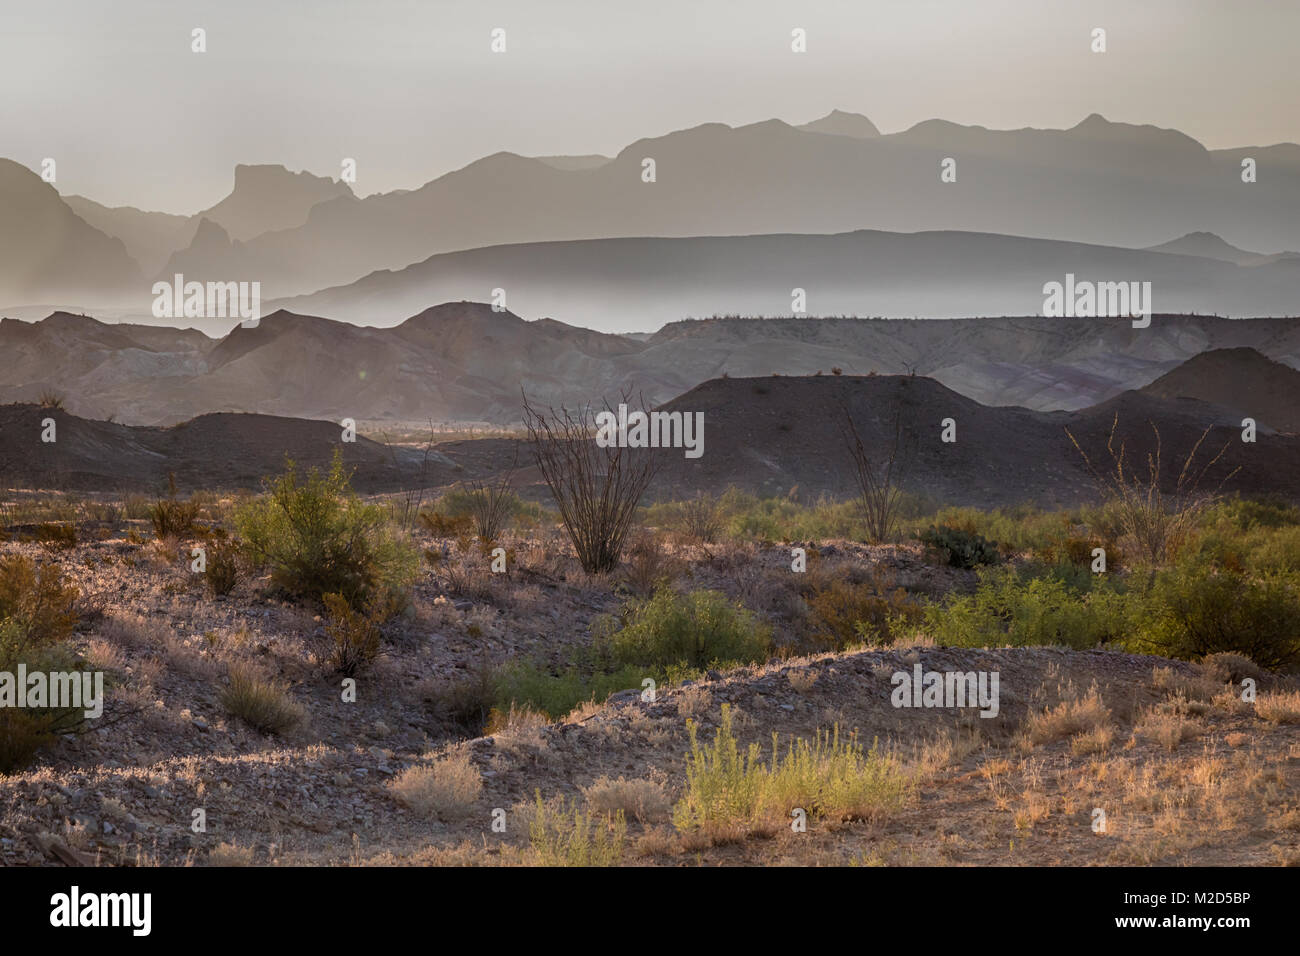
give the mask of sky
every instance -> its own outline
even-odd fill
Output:
[[[638,139],[713,121],[736,125],[776,118],[802,124],[836,108],[866,114],[886,134],[934,117],[993,128],[1070,127],[1095,111],[1114,121],[1178,128],[1211,148],[1300,142],[1300,4],[1291,0],[982,0],[449,0],[112,0],[3,1],[0,14],[0,154],[37,170],[46,156],[57,160],[57,189],[105,203],[187,214],[212,205],[229,192],[237,163],[276,163],[338,178],[344,157],[356,159],[358,195],[414,187],[501,149],[526,155],[616,153]],[[191,30],[206,29],[207,53],[191,52]],[[791,30],[806,30],[807,53],[791,52]],[[1107,52],[1091,52],[1091,32],[1106,29]],[[494,28],[505,29],[506,52],[491,52]]]

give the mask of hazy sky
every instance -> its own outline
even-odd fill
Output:
[[[1300,141],[1300,3],[1293,0],[987,0],[642,0],[352,0],[40,0],[2,0],[0,18],[0,154],[37,169],[44,156],[58,160],[58,189],[104,202],[186,213],[214,204],[230,190],[235,163],[275,163],[337,177],[343,156],[357,158],[359,194],[413,187],[500,149],[528,155],[614,153],[637,139],[716,120],[734,125],[774,118],[800,124],[837,108],[866,114],[886,133],[935,117],[998,128],[1072,126],[1092,111],[1114,120],[1179,128],[1212,148]],[[795,26],[808,31],[808,53],[792,54],[789,39]],[[1108,53],[1093,54],[1089,47],[1093,27],[1107,29]],[[490,31],[507,30],[507,53],[490,53]],[[193,27],[207,29],[207,53],[190,52]]]

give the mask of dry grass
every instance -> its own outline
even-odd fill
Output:
[[[423,817],[449,821],[469,816],[482,789],[482,776],[472,763],[468,754],[462,751],[453,753],[430,764],[422,764],[409,767],[390,782],[389,790],[399,802]]]
[[[662,785],[654,781],[646,779],[628,780],[621,776],[616,781],[604,776],[582,790],[590,807],[597,812],[611,816],[621,811],[628,818],[641,823],[656,823],[666,821],[671,813],[671,802]]]
[[[1055,707],[1030,715],[1025,726],[1027,739],[1031,744],[1036,745],[1095,732],[1111,722],[1111,714],[1104,704],[1098,691],[1094,689],[1081,699],[1063,701]]]
[[[792,689],[797,693],[805,695],[811,691],[819,676],[817,672],[810,669],[792,670],[787,673],[787,679]]]
[[[1195,721],[1189,719],[1177,709],[1153,708],[1143,713],[1134,729],[1136,735],[1152,739],[1171,752],[1183,742],[1199,736],[1201,732],[1201,726]]]
[[[712,705],[713,699],[712,694],[707,688],[697,685],[684,688],[677,696],[677,711],[680,717],[693,717],[706,713]]]
[[[209,866],[224,867],[248,867],[254,865],[255,849],[251,846],[244,846],[237,843],[224,842],[209,851],[207,861]]]
[[[229,685],[220,693],[221,702],[232,715],[240,718],[257,730],[269,734],[283,734],[299,724],[305,717],[305,711],[288,694],[283,686],[264,677],[250,666],[236,662],[229,667]]]
[[[1287,693],[1279,692],[1260,694],[1255,702],[1255,710],[1259,717],[1273,724],[1300,724],[1300,690]]]

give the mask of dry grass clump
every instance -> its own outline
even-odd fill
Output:
[[[1191,701],[1209,701],[1222,691],[1226,681],[1219,681],[1210,676],[1208,671],[1202,674],[1185,674],[1171,667],[1153,667],[1152,681],[1155,688],[1173,696],[1179,696]]]
[[[237,843],[223,842],[208,852],[207,862],[209,866],[224,867],[248,867],[254,865],[255,849],[251,846],[243,846]]]
[[[799,670],[790,670],[787,674],[787,679],[792,689],[797,693],[805,695],[811,691],[818,678],[818,672],[810,669],[801,669]]]
[[[237,662],[230,665],[228,686],[220,693],[221,703],[231,714],[240,718],[254,728],[264,733],[277,735],[285,733],[302,722],[305,717],[305,710],[291,698],[283,686],[264,677],[248,665]]]
[[[1099,692],[1094,688],[1088,695],[1080,699],[1063,701],[1055,707],[1030,715],[1026,723],[1026,734],[1029,742],[1035,745],[1094,732],[1110,723],[1111,713],[1105,706]]]
[[[1278,692],[1259,695],[1254,706],[1258,716],[1271,723],[1280,724],[1300,724],[1300,690],[1287,693]]]
[[[483,786],[481,774],[474,766],[467,752],[461,751],[451,754],[431,764],[414,765],[403,771],[390,782],[389,789],[397,800],[421,816],[445,821],[463,818],[470,814]]]
[[[1115,730],[1111,725],[1107,724],[1078,734],[1071,738],[1071,753],[1080,756],[1106,752],[1114,742]]]
[[[1152,739],[1171,752],[1181,743],[1199,736],[1201,728],[1198,722],[1188,719],[1179,708],[1154,708],[1143,713],[1134,729],[1135,734]]]
[[[707,712],[711,706],[713,701],[712,693],[705,687],[695,685],[684,689],[677,695],[677,710],[680,717],[693,717]]]
[[[591,809],[606,815],[614,815],[620,812],[640,823],[653,823],[667,820],[671,810],[671,802],[662,785],[654,781],[646,779],[628,780],[621,776],[616,780],[603,776],[588,787],[582,789]]]

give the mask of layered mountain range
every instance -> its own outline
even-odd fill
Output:
[[[215,340],[196,331],[101,322],[87,316],[58,312],[39,322],[0,320],[0,402],[32,401],[55,391],[73,413],[132,424],[170,424],[216,410],[339,420],[519,422],[521,394],[543,403],[576,405],[632,391],[655,405],[721,376],[917,374],[927,376],[984,405],[1017,405],[1043,411],[1082,408],[1149,384],[1202,352],[1230,349],[1204,374],[1186,373],[1159,386],[1165,398],[1189,394],[1251,413],[1267,426],[1287,428],[1294,420],[1272,410],[1274,401],[1294,401],[1296,368],[1300,368],[1300,319],[1237,319],[1156,315],[1146,329],[1118,319],[1055,319],[1036,316],[945,320],[898,320],[837,318],[719,319],[674,322],[645,337],[604,333],[549,320],[527,321],[483,303],[453,302],[423,310],[393,328],[371,328],[282,310]],[[1222,391],[1206,391],[1212,381],[1222,383]]]
[[[1160,284],[1164,310],[1278,315],[1295,311],[1291,250],[1300,248],[1300,146],[1293,144],[1211,150],[1176,130],[1109,122],[1095,113],[1071,129],[994,130],[933,120],[883,135],[865,117],[837,112],[801,127],[774,120],[737,128],[712,123],[634,142],[615,156],[526,157],[500,152],[414,188],[358,198],[346,183],[276,167],[239,166],[231,195],[188,218],[105,206],[81,197],[62,198],[35,174],[9,161],[0,162],[0,208],[16,211],[0,227],[0,304],[64,303],[147,315],[152,280],[179,272],[196,281],[259,281],[264,299],[301,295],[363,279],[377,323],[391,324],[415,310],[371,273],[410,266],[478,269],[454,295],[427,293],[421,305],[454,297],[485,298],[493,288],[518,288],[544,306],[511,305],[530,315],[554,314],[575,322],[597,321],[588,301],[570,310],[534,289],[536,276],[511,272],[508,246],[573,240],[810,234],[829,242],[855,230],[915,233],[891,239],[887,250],[849,241],[836,279],[806,271],[815,256],[795,257],[787,274],[769,275],[774,289],[749,290],[771,315],[797,286],[826,299],[811,311],[934,316],[1022,312],[1018,267],[1033,245],[1001,247],[984,279],[991,288],[1011,287],[1004,299],[961,287],[968,275],[950,279],[945,271],[993,234],[1063,241],[1068,247],[1142,249],[1209,230],[1231,249],[1262,251],[1231,259],[1193,242],[1172,250],[1197,263],[1209,257],[1220,267],[1195,284],[1196,263],[1164,275],[1149,252],[1107,263],[1109,280],[1144,279]],[[620,267],[672,273],[688,285],[701,283],[681,266],[698,252],[693,246],[560,247],[549,254],[593,259],[588,270],[571,269],[574,280],[603,275],[617,291]],[[936,293],[930,300],[897,296],[877,258],[906,258]],[[1057,271],[1073,254],[1053,248],[1022,268],[1041,288],[1038,265]],[[705,262],[754,256],[753,246],[723,244]],[[718,298],[695,294],[680,305],[698,315]],[[724,292],[741,294],[749,277],[734,268]],[[466,262],[429,257],[499,247]],[[633,309],[638,300],[614,294],[609,309]],[[955,159],[956,181],[939,178],[943,160]],[[644,331],[665,320],[657,314],[633,318]],[[1243,182],[1242,161],[1254,162],[1255,182]],[[716,311],[749,312],[755,306],[718,304]],[[916,277],[903,275],[898,290],[909,294]],[[654,161],[654,181],[643,180],[647,159]],[[871,282],[852,284],[857,269]]]

